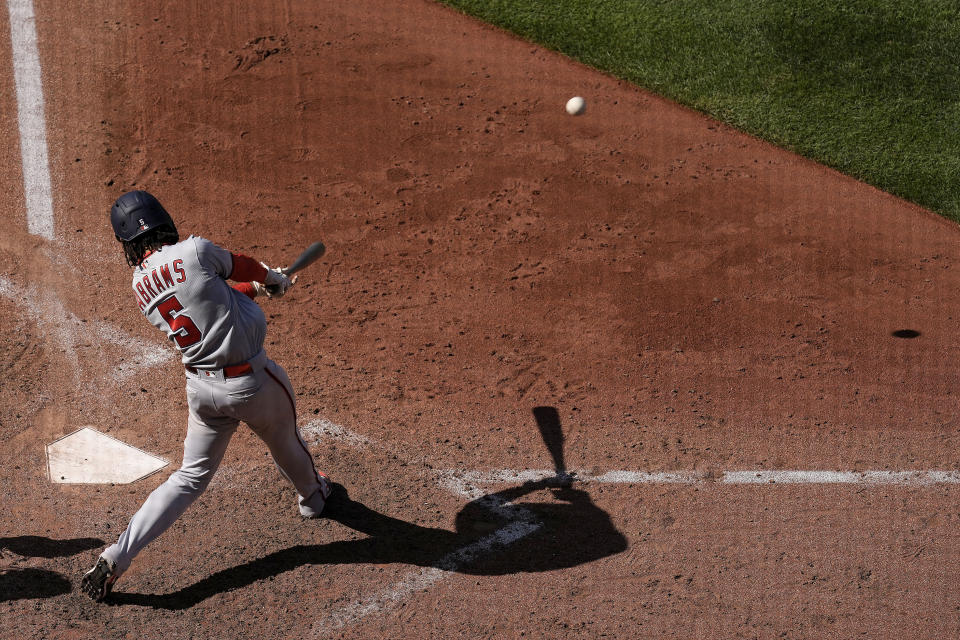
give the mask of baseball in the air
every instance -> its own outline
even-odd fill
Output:
[[[584,113],[586,105],[584,98],[579,96],[576,96],[569,99],[566,104],[566,110],[569,115],[580,115]]]

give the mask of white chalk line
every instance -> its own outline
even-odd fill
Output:
[[[102,321],[85,322],[68,310],[58,298],[47,295],[37,287],[22,287],[0,276],[0,295],[11,300],[35,318],[42,331],[59,343],[76,371],[80,371],[79,360],[76,350],[79,345],[94,343],[109,343],[128,353],[127,360],[110,368],[110,376],[119,384],[138,372],[154,367],[175,357],[171,350],[159,345],[153,345],[129,336],[118,327]]]
[[[54,223],[51,182],[50,177],[42,80],[35,15],[32,0],[7,0],[10,23],[13,65],[16,92],[25,200],[29,233],[54,240]]]
[[[856,471],[783,471],[734,471],[724,473],[721,481],[727,484],[839,484],[917,486],[927,486],[941,484],[960,484],[960,472],[935,470],[919,471],[890,471],[878,470]]]
[[[348,604],[332,612],[324,619],[316,621],[312,628],[315,635],[319,636],[352,624],[369,615],[379,613],[403,601],[412,594],[421,591],[450,576],[463,567],[496,550],[514,543],[538,530],[542,525],[530,511],[494,495],[487,495],[468,481],[440,479],[441,487],[466,500],[483,500],[487,509],[510,521],[506,525],[486,536],[439,558],[433,566],[421,568],[409,573],[399,581],[375,593]],[[314,443],[327,439],[333,439],[359,449],[369,449],[383,452],[402,459],[409,464],[410,458],[423,459],[419,455],[405,456],[394,447],[362,435],[324,419],[318,419],[300,428],[301,434]]]
[[[317,419],[300,428],[301,435],[311,442],[319,442],[326,439],[331,439],[358,449],[377,449],[385,452],[388,447],[366,436],[359,434],[325,419]]]
[[[483,486],[551,481],[560,478],[554,469],[505,469],[485,471],[431,470],[427,464],[423,471],[432,474],[442,488],[467,501],[484,500],[490,510],[507,519],[509,524],[485,537],[438,559],[435,565],[411,572],[394,584],[333,611],[324,619],[316,621],[313,626],[314,636],[341,629],[370,615],[384,612],[417,592],[422,591],[443,580],[477,559],[516,542],[538,530],[542,525],[529,510],[489,494]],[[923,487],[941,484],[960,484],[960,471],[931,470],[917,471],[868,470],[864,471],[792,470],[743,470],[716,472],[615,470],[597,474],[587,470],[568,471],[561,479],[582,483],[641,485],[694,485],[703,484],[744,485],[845,485]],[[325,419],[317,419],[300,428],[307,439],[315,443],[325,440],[334,440],[355,448],[378,451],[408,462],[412,459],[424,460],[421,455],[406,455],[396,447],[359,434]]]
[[[473,543],[440,558],[434,567],[426,567],[410,574],[402,580],[381,591],[354,602],[333,612],[325,619],[316,622],[312,629],[315,635],[319,635],[337,630],[356,622],[369,615],[382,612],[389,606],[401,602],[414,593],[422,591],[455,573],[458,569],[499,548],[509,545],[531,534],[542,526],[539,522],[518,520]]]
[[[776,485],[800,485],[807,484],[830,485],[850,485],[922,487],[945,484],[960,484],[960,471],[936,470],[899,471],[887,470],[843,471],[819,470],[747,470],[725,471],[717,473],[689,471],[665,471],[661,472],[616,470],[597,475],[587,471],[568,471],[568,475],[574,482],[612,484],[678,484],[687,485],[700,484],[751,485],[763,484]],[[546,481],[557,478],[557,472],[553,470],[524,470],[502,469],[482,472],[455,470],[442,470],[436,472],[444,486],[450,488],[464,484],[476,487],[503,484],[517,484]]]

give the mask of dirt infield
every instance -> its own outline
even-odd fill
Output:
[[[0,636],[4,638],[739,637],[957,637],[960,633],[957,483],[730,484],[723,474],[736,470],[956,471],[960,428],[955,418],[955,320],[960,314],[955,224],[425,0],[164,5],[96,1],[79,7],[36,0],[56,228],[52,243],[27,232],[7,15],[0,10],[0,157],[5,168],[0,200],[7,232],[0,240],[0,342],[3,515]],[[132,187],[155,193],[185,231],[271,263],[283,263],[316,238],[329,248],[285,300],[262,303],[269,320],[268,351],[293,379],[303,432],[319,465],[340,484],[325,521],[301,521],[292,494],[255,436],[241,428],[207,493],[134,563],[109,604],[92,604],[76,589],[80,576],[170,469],[129,486],[52,485],[46,475],[44,444],[86,424],[179,464],[186,420],[182,370],[175,357],[154,357],[162,337],[140,317],[105,213],[113,198]],[[590,480],[562,488],[547,482],[562,432],[563,466]],[[562,110],[570,95],[587,96],[587,114],[574,118]]]

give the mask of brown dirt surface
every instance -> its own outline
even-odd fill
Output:
[[[596,475],[612,471],[697,471],[707,478],[744,469],[957,470],[954,315],[960,316],[960,270],[954,268],[958,227],[921,209],[426,0],[319,3],[295,0],[231,3],[36,2],[56,219],[55,242],[26,234],[7,16],[0,11],[0,125],[5,233],[0,242],[1,481],[5,487],[0,584],[0,638],[743,637],[957,637],[960,633],[958,486],[576,484],[566,490],[535,483],[453,487],[465,473],[554,468],[532,408],[556,407],[566,468]],[[133,187],[153,191],[185,231],[274,264],[290,260],[311,241],[322,238],[329,250],[284,300],[263,302],[270,324],[267,352],[289,372],[316,463],[341,484],[326,520],[301,521],[292,494],[254,435],[240,429],[211,487],[175,525],[138,557],[109,604],[92,603],[77,590],[80,576],[170,469],[128,486],[51,485],[45,473],[44,444],[85,424],[179,463],[186,419],[182,372],[174,357],[150,364],[131,344],[161,345],[162,337],[139,316],[105,213],[115,196]],[[562,109],[570,95],[586,95],[588,111],[575,119]]]

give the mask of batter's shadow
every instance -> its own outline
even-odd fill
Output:
[[[608,514],[594,504],[586,491],[549,479],[538,482],[531,482],[473,500],[457,514],[455,531],[418,525],[382,514],[349,497],[345,488],[337,483],[324,513],[326,518],[365,534],[367,538],[316,545],[297,545],[213,574],[179,591],[163,595],[114,592],[107,602],[118,605],[135,605],[172,610],[187,609],[215,595],[244,587],[306,565],[379,563],[401,563],[474,575],[499,575],[557,570],[576,566],[625,551],[628,547],[626,539],[614,526]],[[550,490],[558,501],[551,503],[525,503],[518,508],[508,505],[525,496],[541,490]]]
[[[18,567],[0,566],[0,602],[23,599],[37,599],[53,597],[71,592],[71,583],[67,578],[56,572],[50,570],[30,567]],[[20,556],[29,557],[52,558],[71,556],[103,545],[104,541],[94,538],[85,538],[58,540],[40,536],[0,537],[0,558],[5,557],[4,551],[8,551]]]
[[[4,550],[11,551],[19,556],[50,558],[71,556],[103,545],[104,541],[97,538],[80,538],[60,540],[30,535],[32,536],[0,537],[0,557]]]

